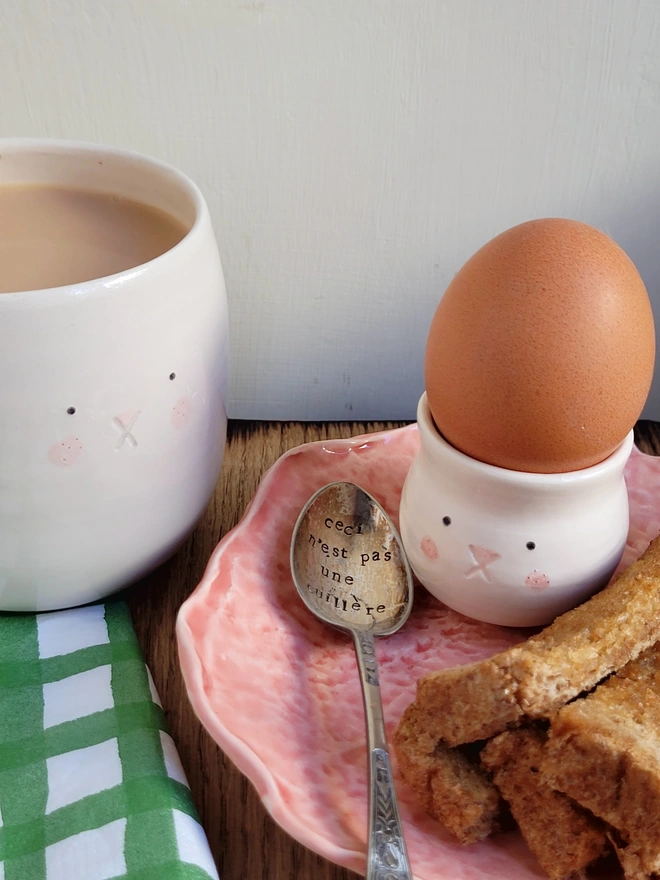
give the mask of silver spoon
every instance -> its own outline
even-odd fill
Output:
[[[360,675],[366,718],[369,758],[369,835],[366,880],[412,880],[394,788],[386,739],[373,636],[387,636],[397,631],[409,617],[413,596],[411,573],[400,538],[391,520],[376,500],[357,485],[347,482],[336,482],[323,487],[310,498],[297,519],[291,543],[291,569],[296,588],[308,608],[320,619],[353,635]]]

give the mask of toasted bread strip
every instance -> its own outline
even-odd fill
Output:
[[[630,879],[660,873],[660,643],[650,649],[586,697],[561,709],[552,721],[551,732],[540,769],[548,783],[569,796],[614,827],[623,839],[624,845],[617,848],[626,874]]]
[[[394,742],[401,774],[413,790],[421,806],[431,815],[438,820],[463,844],[470,844],[486,838],[497,828],[502,805],[498,792],[484,771],[460,752],[443,746],[423,735],[418,736],[415,709],[412,704],[405,712],[396,732]]]
[[[616,831],[612,830],[609,835],[612,846],[616,854],[623,869],[625,880],[656,880],[657,875],[651,875],[642,868],[638,853],[630,849],[625,842],[620,837]]]
[[[587,867],[610,850],[604,825],[565,795],[552,789],[539,772],[546,736],[542,731],[530,728],[504,732],[487,743],[481,754],[481,762],[492,774],[495,784],[503,798],[508,802],[513,816],[530,848],[551,880],[564,880],[568,878],[583,878]]]
[[[606,588],[578,607],[563,614],[541,632],[523,643],[483,661],[428,674],[419,680],[416,699],[418,726],[432,740],[441,740],[449,746],[487,738],[529,719],[547,718],[563,705],[623,666],[660,638],[660,538],[656,538],[641,558],[622,573]]]

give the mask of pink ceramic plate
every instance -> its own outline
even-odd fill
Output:
[[[181,664],[191,703],[210,734],[254,785],[272,817],[293,837],[330,860],[360,872],[365,870],[367,803],[365,724],[353,648],[350,639],[318,622],[298,599],[289,570],[289,546],[294,522],[302,506],[316,489],[334,480],[354,480],[379,499],[396,522],[401,483],[419,444],[415,425],[402,429],[340,441],[317,442],[290,450],[267,473],[240,524],[221,541],[211,559],[201,584],[181,608],[177,626]],[[410,619],[401,632],[377,643],[383,701],[390,741],[403,710],[414,697],[416,679],[427,671],[484,657],[522,640],[524,633],[475,622],[454,613],[420,589]],[[517,880],[544,876],[517,833],[509,833],[465,849],[454,843],[440,826],[418,809],[406,785],[399,777],[397,787],[411,864],[417,880],[502,878]],[[660,531],[660,494],[652,491],[660,485],[660,460],[634,450],[626,471],[631,503],[632,526],[622,566],[636,558]]]

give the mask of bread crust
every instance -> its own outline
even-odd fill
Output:
[[[623,839],[622,845],[617,847],[627,877],[642,877],[660,872],[660,643],[649,649],[589,695],[561,709],[552,721],[550,736],[540,770],[548,784],[565,793],[614,827]]]
[[[462,844],[467,845],[485,839],[499,827],[502,806],[499,794],[483,769],[457,750],[448,748],[423,735],[418,736],[415,706],[411,705],[405,712],[396,732],[393,743],[401,775],[413,790],[421,806],[432,816],[442,823]]]
[[[481,754],[481,761],[489,771],[502,797],[506,800],[526,842],[551,880],[562,880],[584,878],[587,867],[608,852],[610,848],[605,828],[603,824],[565,795],[552,789],[539,770],[544,750],[546,735],[540,730],[529,728],[504,732],[487,743]]]
[[[452,746],[487,738],[529,720],[548,718],[559,708],[625,665],[660,638],[660,537],[654,540],[641,558],[613,580],[605,589],[578,607],[563,614],[540,633],[531,637],[527,641],[485,660],[428,674],[418,681],[416,699],[418,731],[431,739]]]

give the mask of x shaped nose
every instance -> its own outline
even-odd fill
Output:
[[[116,429],[121,433],[115,447],[117,449],[121,448],[125,442],[134,447],[138,445],[137,441],[132,432],[135,424],[139,416],[141,411],[137,410],[132,410],[121,414],[113,418],[112,422]]]
[[[469,544],[468,547],[475,563],[467,569],[463,575],[467,578],[472,577],[478,574],[482,574],[487,581],[492,580],[487,567],[497,560],[502,556],[489,548],[478,545]]]

